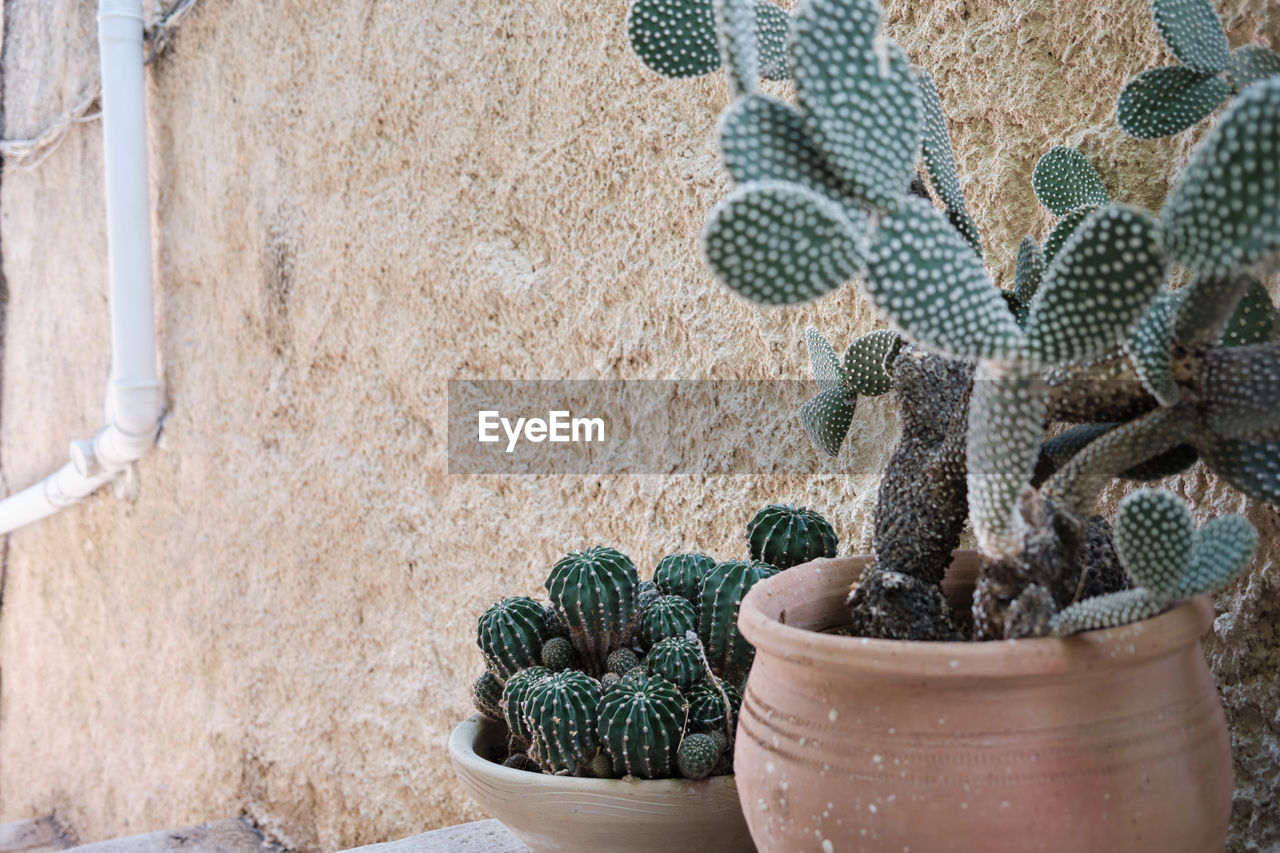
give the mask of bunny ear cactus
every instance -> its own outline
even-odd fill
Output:
[[[1151,0],[1152,15],[1157,29],[1169,50],[1182,64],[1142,72],[1127,84],[1117,100],[1116,121],[1127,134],[1140,139],[1152,139],[1180,133],[1205,119],[1234,94],[1241,92],[1257,81],[1280,74],[1280,56],[1260,45],[1247,45],[1231,51],[1220,19],[1210,0]]]
[[[892,330],[879,330],[856,339],[846,350],[842,363],[827,339],[813,326],[805,330],[813,373],[820,390],[819,394],[801,406],[800,418],[807,435],[819,449],[831,456],[836,456],[851,426],[858,395],[876,396],[890,391],[892,384],[892,364],[901,343],[900,337]]]
[[[633,562],[625,555],[612,548],[598,546],[566,555],[554,565],[545,583],[549,597],[559,616],[569,630],[571,639],[589,673],[602,674],[605,670],[605,660],[609,652],[620,645],[637,609],[637,599],[640,580]]]
[[[933,189],[945,208],[948,218],[980,257],[982,253],[977,227],[968,213],[955,164],[953,151],[944,113],[935,83],[930,75],[922,69],[917,69],[917,80],[920,92],[922,111],[922,130],[921,151]]]
[[[1225,516],[1208,522],[1196,531],[1185,503],[1169,492],[1144,489],[1129,494],[1119,505],[1115,530],[1115,545],[1121,561],[1138,586],[1133,589],[1083,600],[1066,608],[1053,618],[1053,633],[1064,636],[1082,631],[1123,625],[1159,613],[1176,600],[1219,591],[1251,563],[1258,544],[1257,531],[1242,516]]]
[[[712,0],[633,0],[627,18],[627,32],[633,50],[650,69],[666,77],[677,78],[695,77],[711,73],[721,68],[722,52],[717,39],[716,16]],[[757,0],[752,11],[759,73],[767,79],[780,80],[788,77],[785,44],[790,28],[790,19],[786,12],[765,0]]]
[[[1035,166],[1032,177],[1033,189],[1037,198],[1043,206],[1059,217],[1084,207],[1106,206],[1110,201],[1108,193],[1092,164],[1080,151],[1067,146],[1055,146],[1042,156]]]

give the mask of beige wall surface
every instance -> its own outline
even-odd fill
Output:
[[[724,190],[710,135],[725,96],[723,81],[660,82],[631,56],[624,40],[624,1],[203,0],[148,75],[159,337],[167,410],[159,447],[140,462],[136,501],[104,495],[10,536],[5,554],[0,634],[0,821],[54,813],[87,841],[246,813],[287,844],[310,852],[375,842],[482,815],[453,784],[443,745],[452,725],[469,712],[468,685],[482,665],[472,640],[476,615],[502,594],[536,594],[550,564],[564,551],[603,541],[630,553],[646,572],[663,553],[684,548],[738,556],[744,520],[768,499],[811,504],[833,518],[849,553],[867,548],[874,479],[865,474],[761,477],[457,477],[446,473],[446,381],[451,378],[758,378],[806,375],[802,328],[814,322],[841,342],[874,323],[853,287],[804,308],[765,312],[729,297],[702,270],[694,239],[707,209]],[[1132,73],[1167,62],[1142,0],[889,0],[889,31],[938,79],[968,197],[997,275],[1006,277],[1018,239],[1048,226],[1030,191],[1031,166],[1052,143],[1076,144],[1088,153],[1116,198],[1155,207],[1189,139],[1152,143],[1124,139],[1110,118],[1116,93]],[[67,442],[98,428],[107,359],[100,125],[85,123],[36,170],[5,169],[0,187],[0,251],[7,292],[0,413],[0,474],[9,492],[28,486],[64,462]],[[1268,542],[1252,573],[1219,600],[1223,613],[1207,646],[1234,725],[1238,784],[1234,849],[1267,849],[1280,842],[1278,755],[1277,517],[1193,469],[1170,486],[1204,501],[1201,515],[1246,510]],[[5,0],[3,72],[4,137],[33,134],[78,100],[95,76],[94,0]],[[894,426],[887,401],[859,406],[854,438],[831,471],[873,471],[885,458]],[[1272,0],[1221,0],[1233,41],[1280,44],[1280,18]]]

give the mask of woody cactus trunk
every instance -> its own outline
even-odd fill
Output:
[[[728,289],[765,306],[814,300],[852,280],[891,328],[855,340],[841,357],[817,329],[806,335],[819,393],[799,414],[818,449],[835,456],[852,426],[858,396],[894,392],[901,416],[900,437],[880,483],[872,563],[849,600],[855,628],[862,635],[900,639],[1010,638],[1087,630],[1151,616],[1178,599],[1219,588],[1251,561],[1257,536],[1244,519],[1218,519],[1195,532],[1180,501],[1167,493],[1141,492],[1122,507],[1117,530],[1094,511],[1098,494],[1112,479],[1153,480],[1199,463],[1256,500],[1280,504],[1280,319],[1262,283],[1280,267],[1280,57],[1258,44],[1231,50],[1210,0],[1152,0],[1154,24],[1180,65],[1139,75],[1118,98],[1120,127],[1140,139],[1180,132],[1226,104],[1157,213],[1113,201],[1086,156],[1070,147],[1048,146],[1033,175],[1033,192],[1058,222],[1044,240],[1023,239],[1012,286],[997,288],[984,266],[981,235],[965,204],[939,96],[930,76],[878,31],[881,11],[875,0],[806,0],[791,17],[764,0],[634,0],[627,25],[633,48],[653,71],[682,78],[724,68],[732,98],[718,125],[723,164],[736,187],[711,212],[701,235],[705,260]],[[982,560],[970,627],[949,610],[939,585],[968,518],[972,523]],[[759,79],[791,77],[794,100],[775,99],[759,91]],[[1154,571],[1151,550],[1168,558]]]

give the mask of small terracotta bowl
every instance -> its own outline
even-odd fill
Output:
[[[734,776],[721,776],[699,781],[676,779],[630,781],[546,775],[508,768],[487,758],[502,748],[508,734],[505,726],[477,714],[461,722],[450,735],[449,750],[458,780],[467,792],[487,813],[500,820],[535,853],[594,850],[633,853],[747,853],[755,851],[742,813]]]

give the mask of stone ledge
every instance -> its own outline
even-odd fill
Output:
[[[50,817],[39,818],[0,824],[0,853],[50,853],[67,849],[73,845],[71,840],[54,818]]]
[[[395,841],[354,848],[343,853],[445,853],[530,853],[529,849],[498,820],[490,819],[443,828]]]
[[[68,848],[76,853],[174,853],[179,850],[185,853],[263,853],[280,850],[277,846],[266,841],[246,820],[230,819],[185,828],[166,830],[102,841]]]

